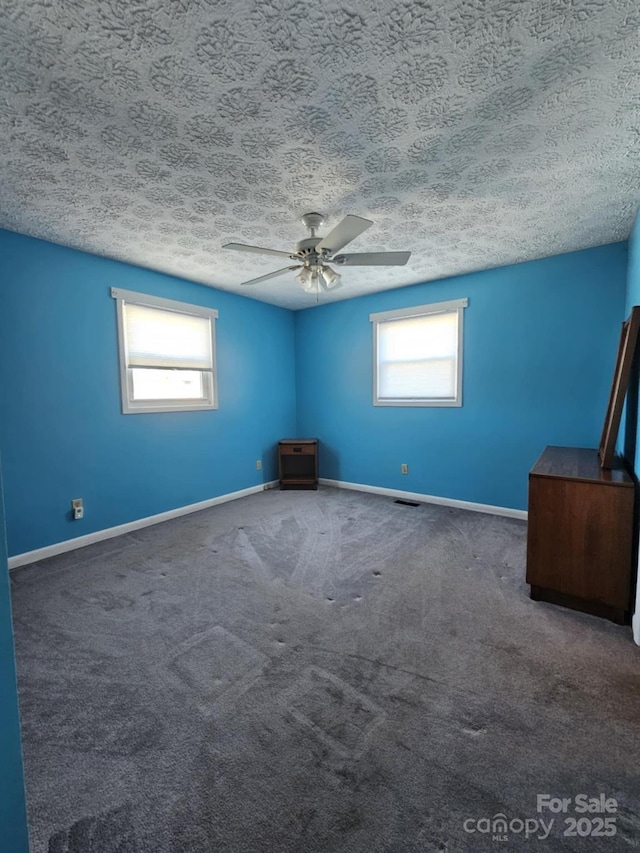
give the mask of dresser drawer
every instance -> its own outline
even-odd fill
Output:
[[[284,444],[280,443],[280,455],[298,455],[302,454],[311,455],[316,455],[316,444]]]

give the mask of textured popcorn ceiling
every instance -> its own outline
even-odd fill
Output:
[[[447,2],[302,3],[291,0],[0,0],[0,226],[294,308],[315,304],[290,275],[248,289],[239,282],[287,265],[277,258],[221,250],[231,239],[288,250],[307,233],[297,217],[312,209],[328,215],[327,231],[347,212],[373,219],[375,224],[345,251],[412,250],[406,268],[342,268],[344,288],[320,301],[345,298],[473,270],[506,264],[627,238],[637,201],[640,169],[640,8],[636,0],[454,0]]]

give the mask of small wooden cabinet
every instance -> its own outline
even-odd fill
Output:
[[[317,489],[318,481],[318,444],[317,439],[284,439],[279,442],[278,452],[279,460],[279,477],[281,489]]]
[[[606,470],[601,468],[597,449],[548,446],[529,474],[529,494],[526,580],[531,586],[531,597],[601,616],[618,623],[625,623],[631,608],[631,576],[633,563],[634,483],[631,477],[621,466]]]

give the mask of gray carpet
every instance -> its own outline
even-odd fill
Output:
[[[632,850],[640,847],[640,650],[632,644],[630,629],[528,599],[524,576],[526,525],[519,521],[427,505],[403,507],[384,497],[324,488],[316,492],[269,491],[29,566],[11,574],[32,846],[32,853],[378,853],[503,850]],[[464,828],[486,828],[479,821],[503,812],[509,821],[536,819],[536,794],[571,797],[604,793],[617,800],[615,837],[563,837],[565,815],[558,815],[547,839],[526,838],[516,821],[505,842]]]

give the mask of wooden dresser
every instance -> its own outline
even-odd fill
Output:
[[[606,470],[601,469],[597,450],[548,446],[529,474],[529,495],[526,581],[531,585],[531,597],[601,616],[618,623],[627,621],[631,605],[632,568],[633,564],[634,481],[621,466]]]

